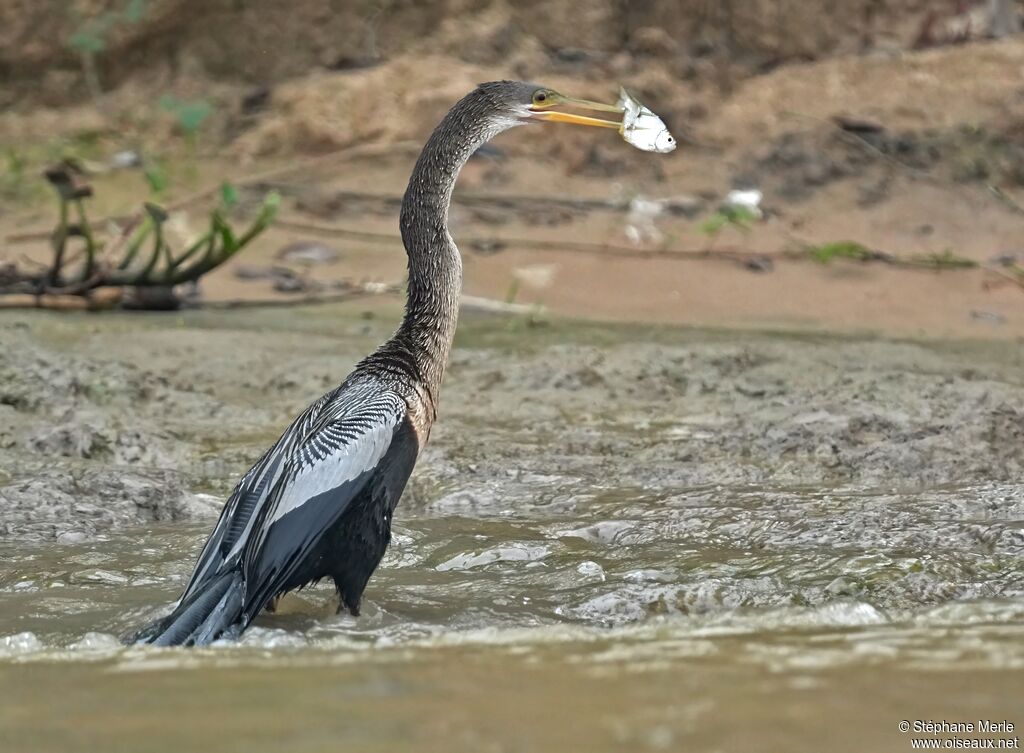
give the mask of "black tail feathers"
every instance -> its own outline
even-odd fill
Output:
[[[230,632],[233,626],[240,622],[243,603],[243,579],[240,571],[233,570],[211,579],[205,587],[177,606],[171,614],[141,630],[129,639],[129,643],[161,646],[188,645],[205,645]]]

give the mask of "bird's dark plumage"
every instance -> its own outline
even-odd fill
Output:
[[[523,113],[537,87],[515,82],[485,83],[456,104],[433,133],[416,164],[401,208],[401,232],[409,257],[409,295],[404,320],[394,336],[360,364],[341,385],[309,406],[240,481],[224,508],[178,604],[171,614],[138,632],[133,641],[158,645],[206,644],[223,636],[238,635],[277,595],[330,576],[344,606],[357,615],[364,588],[388,546],[393,513],[436,415],[436,403],[456,324],[462,271],[460,256],[447,230],[448,205],[459,170],[475,149],[501,131],[523,122]]]

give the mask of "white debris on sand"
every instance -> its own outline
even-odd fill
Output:
[[[624,232],[627,238],[635,246],[658,244],[664,241],[664,235],[656,225],[656,219],[663,214],[665,200],[651,199],[642,196],[636,196],[630,202]]]
[[[745,210],[755,217],[759,218],[763,217],[763,212],[760,206],[763,196],[763,192],[758,189],[754,188],[752,189],[739,189],[733,190],[728,193],[724,202],[725,207],[732,209],[741,209]]]

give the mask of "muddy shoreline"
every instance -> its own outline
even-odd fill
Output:
[[[574,478],[587,487],[601,486],[603,469],[613,467],[616,487],[695,489],[708,485],[801,485],[920,489],[963,483],[1016,481],[1024,468],[1024,346],[1018,343],[922,343],[551,322],[538,328],[523,321],[464,316],[445,387],[441,416],[403,505],[500,506],[503,486],[535,483],[542,498],[545,477]],[[100,531],[213,516],[239,475],[304,405],[338,382],[358,359],[389,333],[395,313],[387,302],[274,311],[73,317],[30,312],[5,314],[0,323],[0,536],[73,542]]]

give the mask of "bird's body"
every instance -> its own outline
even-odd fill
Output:
[[[613,108],[569,99],[541,87],[513,82],[483,84],[455,105],[431,136],[415,166],[401,207],[401,233],[409,258],[408,300],[404,319],[393,337],[358,365],[342,384],[310,405],[240,481],[225,506],[175,610],[138,633],[133,641],[158,645],[201,644],[240,633],[277,595],[329,577],[334,581],[342,605],[357,615],[365,586],[388,547],[394,511],[436,416],[438,395],[456,327],[462,272],[461,257],[447,229],[448,208],[457,175],[473,151],[499,132],[545,114],[550,106],[564,101],[607,109]],[[580,118],[588,126],[606,122]],[[575,123],[569,115],[558,118]]]

